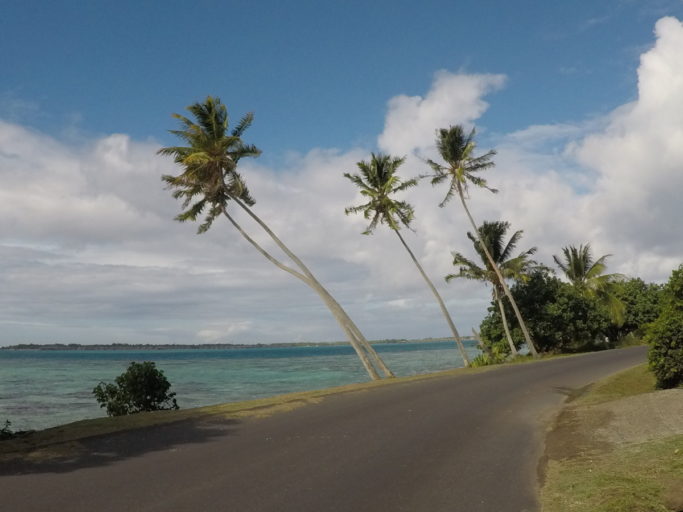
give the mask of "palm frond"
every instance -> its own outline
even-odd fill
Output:
[[[199,227],[200,234],[207,231],[218,216],[225,210],[228,201],[232,198],[238,198],[251,207],[255,203],[242,177],[237,171],[237,163],[240,158],[258,156],[261,151],[254,146],[243,142],[241,136],[254,118],[250,113],[244,116],[231,135],[227,135],[228,123],[227,108],[221,103],[220,98],[208,96],[204,102],[191,105],[186,109],[192,114],[193,120],[177,113],[172,116],[180,122],[181,129],[169,131],[189,145],[185,146],[172,146],[159,149],[158,154],[174,157],[175,162],[182,167],[182,171],[178,176],[165,175],[161,178],[171,190],[174,198],[183,200],[183,211],[176,219],[181,221],[196,220],[200,214],[205,214],[204,222]],[[190,206],[195,197],[201,198],[198,202]]]
[[[372,219],[363,234],[371,234],[378,224],[386,224],[393,230],[398,230],[403,226],[408,227],[414,216],[414,209],[410,204],[393,198],[392,194],[411,188],[417,184],[417,179],[403,181],[395,174],[406,159],[378,153],[372,153],[370,161],[361,161],[356,163],[360,174],[343,173],[344,177],[348,179],[360,189],[360,194],[370,200],[361,206],[353,206],[345,208],[345,214],[363,212],[365,219]]]

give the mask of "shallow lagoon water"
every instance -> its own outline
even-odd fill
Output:
[[[14,430],[41,429],[82,419],[106,416],[92,395],[92,390],[100,381],[113,382],[116,376],[124,372],[131,361],[154,361],[170,381],[180,407],[185,408],[237,401],[367,381],[367,375],[351,346],[337,345],[333,346],[226,349],[54,351],[0,350],[0,424],[9,419]],[[406,376],[462,367],[462,360],[453,341],[378,344],[374,347],[397,376]],[[474,342],[464,342],[471,356],[479,354]]]

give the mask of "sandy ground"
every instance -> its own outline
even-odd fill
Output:
[[[604,438],[609,442],[616,444],[639,443],[660,438],[683,434],[683,389],[672,389],[629,397],[588,407],[601,415],[607,415],[609,419],[607,424],[596,429],[595,435]]]
[[[637,395],[594,405],[568,405],[559,415],[546,440],[546,456],[550,459],[558,460],[602,452],[614,445],[634,444],[676,435],[683,434],[683,389],[673,389]]]

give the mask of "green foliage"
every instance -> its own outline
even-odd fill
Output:
[[[505,221],[489,222],[485,221],[478,229],[478,238],[468,231],[467,236],[472,242],[475,250],[483,264],[481,267],[458,252],[453,252],[453,265],[458,267],[458,274],[448,274],[445,278],[447,283],[456,278],[463,278],[482,281],[492,284],[493,297],[494,301],[504,300],[504,290],[482,247],[482,243],[487,247],[490,255],[504,278],[511,279],[525,280],[528,273],[539,265],[529,257],[537,251],[535,246],[512,258],[512,253],[521,237],[523,230],[516,231],[507,243],[503,242],[511,223]],[[509,340],[508,348],[503,350],[511,352],[515,341]],[[485,364],[495,364],[497,358],[489,358],[493,362]]]
[[[554,261],[563,272],[573,287],[586,297],[596,299],[609,314],[611,320],[617,327],[624,323],[624,313],[625,307],[616,294],[616,289],[624,277],[620,274],[604,274],[607,267],[605,261],[610,255],[604,255],[594,261],[589,243],[585,246],[581,245],[577,248],[573,246],[563,247],[563,259],[553,256]]]
[[[146,362],[140,363],[132,362],[126,372],[116,377],[115,384],[100,382],[92,391],[101,407],[106,408],[108,416],[119,416],[148,411],[175,409],[179,409],[175,397],[176,393],[169,393],[170,384],[162,371],[157,369],[154,362]]]
[[[254,120],[251,113],[244,116],[232,131],[228,132],[229,120],[227,110],[219,98],[208,96],[204,102],[190,105],[187,109],[195,119],[194,121],[179,114],[172,115],[181,122],[181,130],[169,131],[188,145],[161,148],[157,153],[174,157],[174,161],[184,169],[179,176],[165,175],[161,178],[173,192],[174,198],[183,200],[182,207],[184,211],[174,218],[180,222],[193,221],[205,213],[205,219],[198,229],[199,233],[206,232],[218,216],[225,212],[229,199],[252,206],[255,202],[249,191],[243,178],[236,170],[240,158],[257,156],[262,152],[254,146],[243,142],[241,136]]]
[[[652,283],[645,283],[641,278],[633,278],[618,284],[615,288],[615,296],[625,305],[624,320],[622,326],[611,325],[608,330],[610,340],[622,342],[627,337],[637,340],[642,337],[646,326],[658,318],[662,308],[661,299],[663,286]]]
[[[663,308],[658,318],[648,327],[645,338],[651,345],[649,355],[649,365],[657,380],[657,388],[671,388],[683,385],[683,264],[678,269],[674,270],[667,284],[664,289],[662,298]]]
[[[511,292],[526,322],[539,351],[544,352],[570,352],[601,347],[605,346],[604,336],[609,322],[605,311],[601,309],[594,298],[586,297],[572,286],[561,281],[546,269],[540,268],[531,272],[525,282],[518,282],[512,287]],[[491,304],[488,315],[481,324],[481,336],[485,343],[492,344],[504,339],[502,322],[495,303]],[[521,330],[517,326],[511,331],[517,345],[523,341]],[[511,317],[513,313],[509,304],[505,303],[506,314]]]
[[[464,129],[460,124],[437,130],[436,147],[445,164],[440,164],[432,160],[426,160],[434,174],[430,175],[432,185],[437,185],[448,181],[449,187],[444,199],[439,205],[443,207],[455,194],[463,195],[467,193],[470,184],[480,188],[485,188],[494,193],[498,190],[489,187],[486,179],[477,174],[494,166],[494,162],[490,159],[497,153],[491,151],[479,156],[473,156],[476,145],[474,140],[475,130],[466,135]]]
[[[484,352],[476,357],[472,360],[470,366],[477,367],[498,364],[505,362],[511,352],[505,342],[492,343],[488,348],[489,350]]]
[[[382,154],[376,154],[372,153],[370,162],[361,161],[357,163],[360,174],[343,173],[345,177],[360,188],[360,194],[369,201],[362,205],[349,207],[344,210],[346,214],[362,212],[366,220],[371,220],[363,234],[370,235],[378,224],[387,224],[389,228],[397,231],[403,226],[409,228],[414,216],[414,209],[409,203],[392,198],[393,194],[404,191],[417,185],[417,178],[404,181],[396,174],[400,166],[404,163],[405,159]]]
[[[0,431],[0,440],[4,440],[14,438],[15,434],[11,429],[11,423],[9,420],[5,420],[5,422],[4,426]]]

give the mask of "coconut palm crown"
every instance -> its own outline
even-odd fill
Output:
[[[372,153],[370,162],[361,161],[357,163],[360,174],[343,173],[345,177],[359,187],[361,195],[369,200],[364,204],[345,208],[345,214],[362,212],[365,219],[371,220],[363,234],[370,235],[379,224],[386,224],[393,230],[398,230],[403,226],[410,228],[410,224],[414,217],[414,209],[409,203],[392,198],[393,194],[406,190],[417,185],[419,181],[415,178],[403,181],[396,173],[406,158],[393,157],[389,155]]]
[[[467,136],[462,126],[457,125],[437,130],[436,147],[446,165],[440,164],[432,160],[426,160],[434,172],[431,181],[432,185],[437,185],[450,179],[450,184],[444,200],[438,205],[442,207],[457,193],[467,194],[469,185],[487,189],[496,194],[497,190],[488,186],[486,179],[475,174],[495,166],[491,159],[496,153],[493,149],[478,157],[472,156],[476,146],[474,139],[475,132],[473,128]]]
[[[511,257],[523,233],[523,229],[516,231],[505,245],[504,238],[510,226],[510,222],[502,221],[489,222],[485,221],[478,229],[481,240],[486,244],[488,249],[504,278],[524,280],[527,272],[533,267],[537,265],[535,261],[528,258],[537,251],[536,246],[522,252],[517,257]],[[484,263],[484,269],[458,252],[453,253],[453,266],[459,266],[458,274],[450,274],[445,277],[447,281],[457,278],[462,278],[486,281],[495,285],[498,290],[503,291],[498,279],[481,247],[479,240],[470,231],[466,234],[472,242],[476,251]]]
[[[244,143],[241,137],[253,120],[253,113],[246,114],[230,132],[227,109],[218,97],[207,96],[205,102],[192,104],[186,109],[194,116],[195,121],[179,114],[172,115],[180,121],[181,129],[169,131],[186,142],[188,146],[173,146],[160,149],[157,154],[173,156],[175,161],[185,169],[179,176],[165,175],[161,178],[174,190],[172,197],[183,200],[182,206],[183,210],[175,219],[179,221],[195,221],[206,210],[204,220],[197,232],[202,233],[209,229],[216,218],[226,209],[228,201],[237,198],[251,207],[255,203],[242,177],[237,171],[237,164],[240,158],[257,156],[262,152],[253,145]]]
[[[616,273],[604,274],[607,267],[605,261],[611,254],[604,255],[594,261],[589,242],[587,245],[562,247],[563,256],[562,260],[557,256],[553,256],[554,261],[563,272],[572,285],[584,295],[595,298],[605,306],[609,312],[612,322],[620,326],[624,320],[625,307],[615,294],[615,285],[624,279],[624,275]]]

